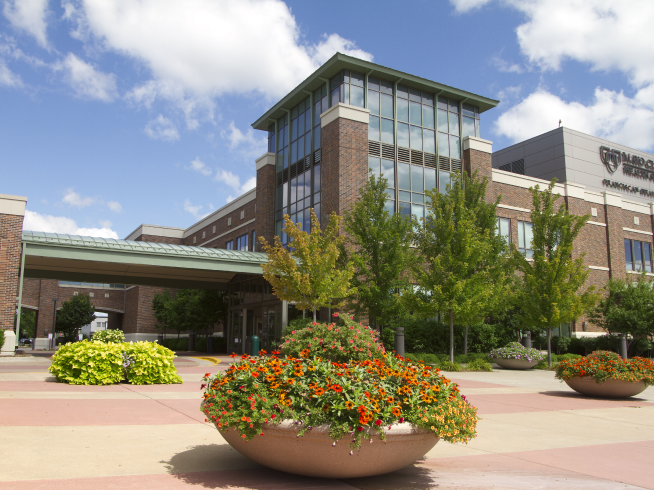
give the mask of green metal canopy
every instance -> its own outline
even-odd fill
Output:
[[[262,275],[261,265],[267,261],[266,255],[262,253],[187,246],[169,244],[25,231],[22,236],[24,255],[24,277],[87,282],[98,282],[150,286],[209,289],[225,289],[227,283],[238,273]]]

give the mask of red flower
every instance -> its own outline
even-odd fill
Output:
[[[382,423],[383,422],[379,419],[374,423],[378,426],[380,426]]]

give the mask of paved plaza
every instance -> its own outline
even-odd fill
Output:
[[[34,490],[167,489],[257,489],[322,488],[375,490],[380,489],[551,489],[607,489],[654,488],[654,387],[633,399],[609,401],[582,397],[554,379],[552,372],[538,371],[520,372],[497,369],[491,373],[445,373],[457,382],[470,402],[479,409],[478,437],[467,445],[439,442],[422,462],[399,471],[378,477],[349,480],[325,480],[295,476],[262,468],[231,449],[199,410],[201,395],[200,385],[203,374],[226,368],[230,358],[223,358],[218,366],[205,359],[182,357],[175,360],[184,385],[135,386],[127,384],[108,386],[72,386],[55,382],[47,372],[50,362],[46,356],[0,359],[0,489]]]

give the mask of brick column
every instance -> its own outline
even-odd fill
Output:
[[[463,161],[464,169],[469,176],[473,176],[476,171],[479,178],[488,178],[488,183],[486,197],[487,201],[494,201],[492,170],[492,141],[468,136],[463,138]]]
[[[275,191],[276,187],[275,176],[275,153],[266,153],[256,160],[256,169],[257,173],[256,184],[256,205],[255,216],[256,246],[255,251],[262,251],[258,242],[259,237],[264,237],[266,241],[270,244],[274,243],[275,225]]]
[[[2,353],[13,353],[15,345],[14,322],[17,301],[19,281],[20,255],[23,222],[27,198],[23,197],[0,194],[0,329],[5,330],[5,342]]]
[[[603,191],[604,195],[607,239],[610,273],[610,278],[618,278],[625,277],[626,273],[626,265],[624,253],[624,233],[622,229],[622,200],[621,195],[607,191]]]
[[[54,298],[62,299],[58,297],[58,280],[42,279],[40,282],[39,301],[35,337],[40,339],[47,338],[48,333],[53,333]],[[37,342],[36,348],[45,348],[48,342]],[[56,307],[61,308],[62,301],[58,301]]]
[[[322,140],[322,226],[326,225],[326,219],[332,211],[341,216],[349,210],[358,197],[359,190],[366,184],[368,176],[368,126],[369,114],[368,110],[339,103],[321,114]]]

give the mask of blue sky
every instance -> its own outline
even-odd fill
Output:
[[[202,0],[79,1],[75,0],[0,0],[0,133],[2,193],[28,196],[26,229],[123,238],[141,223],[185,227],[254,186],[255,159],[265,151],[264,134],[250,129],[250,124],[335,52],[340,51],[502,101],[498,107],[482,115],[482,135],[499,149],[557,127],[559,118],[568,127],[651,152],[654,146],[654,1],[577,0],[470,0],[389,2],[240,0],[233,2]]]

